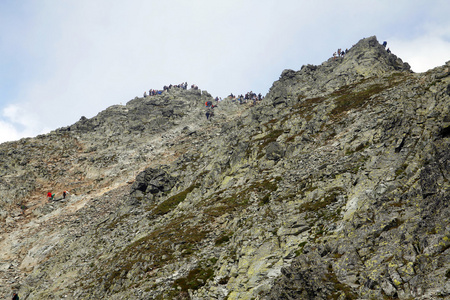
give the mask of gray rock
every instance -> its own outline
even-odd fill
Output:
[[[0,145],[0,257],[7,258],[0,266],[1,293],[8,294],[13,287],[26,299],[88,299],[381,299],[385,297],[404,299],[434,299],[449,297],[450,210],[449,161],[449,64],[421,74],[413,74],[407,64],[385,50],[373,36],[359,41],[344,57],[332,58],[317,66],[305,65],[299,71],[284,70],[263,101],[254,106],[238,104],[229,99],[218,103],[213,120],[206,122],[204,103],[212,97],[205,90],[173,88],[161,95],[133,99],[125,105],[112,106],[90,119],[84,118],[72,125],[46,134]],[[59,200],[64,189],[71,194],[63,201],[47,201],[46,194],[52,191]]]

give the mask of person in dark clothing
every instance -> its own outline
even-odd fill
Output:
[[[384,41],[382,45],[383,45],[383,46],[385,49],[387,45],[387,41]]]
[[[19,297],[17,293],[13,293],[13,295],[12,300],[19,300]]]

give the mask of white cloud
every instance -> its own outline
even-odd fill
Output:
[[[17,140],[25,136],[22,134],[24,133],[17,131],[17,129],[11,124],[0,120],[0,143]]]
[[[414,72],[424,72],[435,67],[443,65],[450,60],[450,41],[441,35],[431,34],[427,34],[425,35],[416,37],[415,39],[408,40],[394,39],[390,41],[389,45],[395,54],[400,57],[403,61],[408,62]],[[450,30],[446,33],[449,34]]]
[[[36,119],[35,115],[26,108],[15,105],[9,105],[2,110],[2,119],[0,119],[0,143],[19,139],[23,137],[30,137],[35,136],[42,133],[50,131],[49,128],[42,128],[40,120]]]

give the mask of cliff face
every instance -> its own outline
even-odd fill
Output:
[[[360,40],[343,58],[331,59],[319,66],[305,65],[299,71],[285,70],[262,102],[254,106],[225,100],[219,104],[211,121],[204,116],[204,103],[212,96],[198,90],[173,89],[160,96],[135,99],[123,106],[113,106],[91,119],[83,118],[73,125],[42,136],[1,145],[1,193],[0,291],[6,295],[14,288],[25,299],[213,299],[432,299],[450,296],[450,211],[449,206],[450,64],[419,74],[411,73],[408,65],[382,47],[374,37]],[[48,191],[56,191],[56,201],[47,202],[45,196]],[[62,189],[71,192],[66,199],[59,199]]]

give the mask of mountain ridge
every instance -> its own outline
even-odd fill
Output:
[[[26,299],[92,298],[127,299],[365,299],[377,298],[428,299],[450,295],[449,269],[448,149],[450,64],[419,74],[411,73],[409,66],[379,44],[375,37],[360,40],[344,57],[331,58],[319,66],[305,65],[298,71],[284,70],[264,99],[255,106],[241,105],[229,99],[219,103],[212,121],[206,120],[204,103],[213,98],[206,91],[173,89],[162,95],[133,99],[124,106],[113,106],[95,116],[35,138],[2,144],[1,194],[2,198],[1,283],[2,294],[14,287]],[[49,202],[45,198],[47,191],[70,190],[69,199]]]

